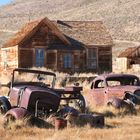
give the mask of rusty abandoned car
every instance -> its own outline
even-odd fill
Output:
[[[95,105],[111,105],[117,108],[119,108],[123,106],[124,105],[133,105],[131,106],[139,105],[140,103],[140,82],[138,77],[134,75],[126,74],[105,74],[98,76],[94,79],[92,83],[90,92],[90,96],[92,99],[92,103]]]
[[[51,114],[57,111],[60,107],[60,103],[63,99],[63,106],[68,106],[73,102],[77,109],[78,107],[81,112],[84,112],[85,108],[85,102],[84,98],[81,93],[82,87],[76,86],[60,89],[56,89],[54,88],[56,79],[56,75],[54,73],[50,72],[43,71],[37,70],[22,69],[18,68],[13,70],[12,81],[8,84],[4,86],[6,86],[10,87],[9,88],[8,96],[1,96],[0,99],[0,110],[2,114],[5,114],[5,118],[10,119],[8,118],[16,119],[20,119],[26,116],[27,115],[31,115],[35,117],[42,118],[47,117]]]

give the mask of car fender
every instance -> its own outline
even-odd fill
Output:
[[[8,117],[10,115],[14,117],[16,119],[21,119],[25,117],[27,114],[28,116],[28,113],[26,109],[22,108],[13,108],[9,110],[5,115],[5,117]]]
[[[116,108],[118,108],[122,107],[123,101],[122,99],[118,98],[114,98],[116,97],[109,99],[107,103],[107,105],[111,105]]]

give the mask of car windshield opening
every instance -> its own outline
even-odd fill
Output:
[[[38,73],[32,72],[34,73],[30,72],[21,72],[15,71],[14,74],[14,81],[12,82],[17,83],[26,83],[24,82],[28,83],[32,83],[30,82],[34,83],[38,83],[37,82],[43,83],[47,85],[52,85],[53,79],[54,77],[52,75],[48,75],[43,73]]]

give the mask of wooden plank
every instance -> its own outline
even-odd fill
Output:
[[[20,67],[25,68],[32,67],[33,65],[33,50],[20,50],[19,53],[19,65]]]
[[[2,48],[1,51],[1,63],[0,64],[1,74],[7,73],[7,74],[12,72],[13,69],[17,67],[18,67],[18,46],[15,46],[7,48]]]

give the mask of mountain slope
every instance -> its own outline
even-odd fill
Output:
[[[0,29],[13,30],[18,30],[22,25],[31,20],[33,20],[47,16],[49,19],[56,20],[58,19],[61,20],[102,20],[107,27],[113,37],[113,39],[122,40],[136,41],[140,41],[140,1],[138,0],[29,0],[31,1],[23,0],[14,0],[13,2],[5,6],[0,7]]]

